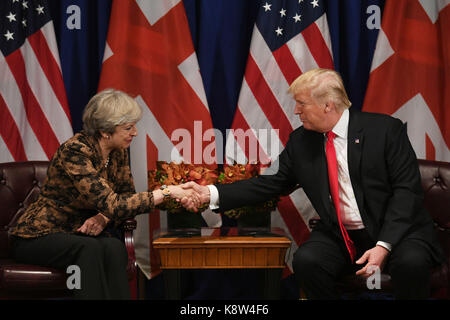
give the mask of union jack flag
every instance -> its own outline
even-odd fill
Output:
[[[113,2],[99,90],[110,87],[121,90],[133,96],[143,109],[143,119],[137,123],[139,134],[131,146],[131,166],[137,191],[146,191],[148,187],[147,174],[148,170],[156,168],[156,161],[188,161],[192,163],[196,159],[184,159],[185,154],[198,155],[209,142],[202,142],[203,132],[212,128],[212,122],[202,82],[198,64],[183,3],[181,0],[150,1],[144,0],[117,0]],[[167,227],[167,217],[165,212],[137,216],[137,229],[134,235],[137,262],[142,270],[149,278],[159,273],[158,257],[151,246],[155,229],[163,229]],[[184,154],[177,154],[177,149],[172,140],[172,135],[178,128],[188,133],[197,140],[191,142],[191,152]],[[201,214],[211,227],[221,223],[220,216],[208,210]]]
[[[418,158],[443,161],[450,161],[450,93],[450,0],[406,0],[404,1],[387,1],[384,8],[382,25],[378,38],[364,104],[363,111],[380,112],[390,114],[407,123],[407,133]]]

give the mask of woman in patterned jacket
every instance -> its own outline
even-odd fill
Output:
[[[140,106],[128,94],[112,89],[107,89],[97,94],[90,100],[83,113],[83,131],[75,135],[59,147],[50,163],[46,179],[36,202],[30,205],[18,221],[17,225],[10,230],[13,240],[13,254],[16,260],[20,262],[64,269],[71,265],[79,266],[81,273],[81,289],[74,289],[74,297],[81,299],[126,299],[130,297],[126,270],[127,262],[127,253],[123,242],[108,235],[104,228],[109,224],[113,227],[138,214],[149,213],[161,202],[165,196],[170,196],[188,203],[198,204],[199,200],[193,191],[184,190],[181,186],[170,186],[163,190],[136,193],[130,169],[127,149],[137,134],[136,122],[140,120],[142,113]]]

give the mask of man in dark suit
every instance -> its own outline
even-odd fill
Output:
[[[339,74],[333,70],[315,69],[303,74],[293,82],[289,90],[296,102],[295,112],[303,122],[303,126],[293,131],[275,166],[277,170],[272,174],[230,184],[203,187],[191,184],[202,196],[204,202],[210,201],[211,207],[223,210],[259,203],[274,196],[282,194],[296,186],[302,187],[320,217],[320,222],[312,231],[308,240],[299,247],[293,258],[293,267],[296,279],[308,299],[334,299],[339,297],[335,287],[336,280],[344,274],[354,272],[358,275],[367,277],[377,270],[386,270],[392,277],[396,299],[424,299],[430,295],[430,269],[442,261],[443,255],[434,233],[431,217],[423,207],[423,197],[417,160],[407,136],[405,125],[399,120],[386,115],[349,110],[351,105]]]

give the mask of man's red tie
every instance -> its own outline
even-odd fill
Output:
[[[342,235],[344,240],[352,262],[353,263],[356,254],[356,250],[353,242],[350,238],[342,222],[340,213],[339,196],[338,173],[337,161],[336,152],[334,145],[334,138],[337,136],[331,131],[326,133],[327,138],[326,147],[326,154],[328,169],[328,175],[329,179],[330,191],[333,202],[336,209],[337,215],[338,220]]]

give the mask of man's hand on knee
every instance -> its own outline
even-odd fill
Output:
[[[359,276],[368,277],[375,272],[376,268],[382,271],[389,255],[389,251],[385,248],[378,245],[373,248],[365,252],[355,263],[361,265],[367,262],[363,268],[359,269],[355,274]]]

